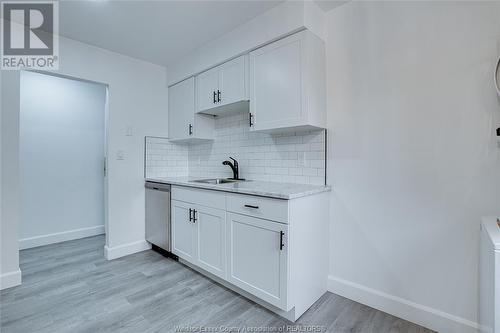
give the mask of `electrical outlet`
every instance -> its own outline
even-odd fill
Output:
[[[133,136],[133,127],[129,125],[130,126],[127,126],[125,135],[128,136]]]

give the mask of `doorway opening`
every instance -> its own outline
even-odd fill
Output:
[[[108,87],[104,84],[43,73],[27,71],[21,71],[20,92],[21,97],[20,114],[20,165],[21,197],[21,220],[19,228],[19,249],[25,249],[93,236],[105,234],[106,184],[105,178],[107,110]]]

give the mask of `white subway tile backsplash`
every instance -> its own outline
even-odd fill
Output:
[[[145,147],[146,151],[146,177],[184,177],[188,176],[188,145],[177,145],[170,143],[168,139],[164,138],[146,137]]]
[[[233,115],[217,118],[215,122],[215,137],[213,141],[198,144],[186,145],[174,144],[163,138],[146,138],[146,177],[181,177],[185,176],[209,178],[214,177],[232,177],[232,173],[229,167],[222,165],[223,161],[233,157],[238,160],[240,167],[240,177],[253,180],[274,181],[324,185],[325,165],[325,131],[290,132],[269,134],[249,132],[246,113],[241,113]]]

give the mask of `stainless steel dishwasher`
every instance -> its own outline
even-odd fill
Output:
[[[158,247],[169,253],[171,252],[171,231],[170,208],[171,186],[167,184],[156,183],[152,182],[146,182],[145,185],[146,190],[145,199],[145,210],[146,232],[146,240],[152,244],[153,244],[153,248]]]

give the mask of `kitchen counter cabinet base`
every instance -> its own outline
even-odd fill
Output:
[[[173,252],[179,256],[181,262],[289,320],[295,321],[327,291],[328,261],[328,234],[329,194],[325,192],[289,200],[279,199],[264,199],[256,196],[172,186],[172,202],[184,208],[192,207],[211,216],[211,223],[218,226],[218,232],[205,232],[204,247],[200,247],[196,240],[201,232],[193,230],[194,235],[192,241],[185,233],[181,235],[195,248],[186,256],[174,247]],[[241,205],[247,202],[252,203],[265,204],[263,212],[258,214],[252,210],[239,209]],[[287,209],[287,214],[271,214],[273,202],[279,210]],[[211,259],[210,265],[203,265],[199,258],[204,258],[205,250]],[[214,244],[218,255],[214,255],[212,249],[205,246]],[[211,234],[218,236],[211,242],[209,238]],[[186,212],[182,211],[179,217],[185,219]],[[174,245],[177,228],[173,227]],[[180,221],[172,221],[173,225],[177,225]]]

